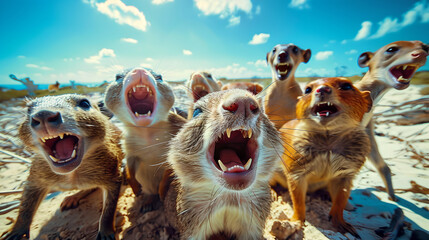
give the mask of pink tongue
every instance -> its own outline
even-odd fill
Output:
[[[64,139],[57,142],[55,146],[56,154],[55,158],[56,157],[62,160],[64,160],[70,158],[74,149],[74,140],[71,138],[64,138]]]
[[[329,112],[330,115],[332,113],[329,111],[321,111],[319,113],[320,116],[326,116],[328,112]]]
[[[137,91],[132,93],[133,97],[139,100],[143,100],[144,99],[148,96],[148,91],[147,93],[146,89],[141,88],[137,88],[136,90]]]
[[[220,151],[220,159],[224,165],[228,168],[229,168],[236,165],[241,166],[243,166],[238,156],[234,150],[228,149],[224,149]]]

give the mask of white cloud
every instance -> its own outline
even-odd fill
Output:
[[[142,31],[146,31],[149,24],[150,24],[146,19],[143,13],[133,6],[128,6],[124,4],[121,0],[107,0],[102,3],[94,3],[98,11],[108,16],[113,19],[120,24],[125,24]],[[91,5],[94,5],[91,0]]]
[[[318,60],[325,60],[331,56],[332,54],[333,56],[333,51],[320,51],[322,52],[318,52],[315,56],[315,59]]]
[[[379,27],[376,32],[376,33],[369,37],[372,24],[369,20],[362,23],[362,27],[359,31],[354,40],[358,41],[362,39],[369,38],[373,39],[382,37],[387,34],[399,31],[405,27],[417,23],[419,18],[421,18],[421,22],[425,23],[429,22],[429,7],[427,1],[421,1],[414,4],[414,7],[404,13],[403,16],[402,23],[399,18],[386,17],[378,23]]]
[[[20,55],[16,57],[20,59],[25,59],[26,57],[27,56]]]
[[[351,50],[344,53],[349,55],[352,54],[356,54],[357,52],[358,51],[354,49],[351,49]]]
[[[129,43],[137,44],[138,42],[138,40],[131,38],[121,38],[121,41]]]
[[[354,39],[356,41],[363,39],[369,36],[371,30],[372,22],[368,21],[363,21],[361,25],[361,29],[358,32]]]
[[[229,25],[227,26],[235,26],[239,24],[241,20],[240,16],[231,16],[229,20]]]
[[[242,11],[248,14],[250,14],[252,8],[252,4],[251,0],[198,0],[194,0],[197,8],[205,15],[218,15],[222,18],[226,18],[228,16],[232,15],[236,15],[237,12]]]
[[[104,48],[99,51],[98,55],[92,56],[88,57],[90,58],[86,58],[83,60],[87,63],[94,64],[99,64],[101,59],[105,58],[106,57],[117,57],[112,49],[108,49]]]
[[[270,34],[262,33],[258,34],[255,34],[252,39],[253,40],[249,41],[249,44],[253,45],[262,44],[267,42],[270,36]]]
[[[184,55],[192,55],[192,52],[189,50],[184,49],[183,52]]]
[[[149,57],[145,59],[147,62],[153,62],[155,60]]]
[[[345,44],[349,41],[346,40],[343,40],[342,39],[341,44]]]
[[[26,64],[25,66],[29,68],[34,68],[47,71],[52,70],[54,69],[45,66],[41,66],[34,64]]]
[[[309,7],[307,3],[307,0],[291,0],[291,3],[290,1],[289,7],[294,8],[302,9],[307,8]]]
[[[170,2],[172,2],[175,0],[152,0],[152,4],[158,5]]]
[[[267,65],[266,60],[258,59],[260,60],[257,60],[254,62],[251,61],[247,63],[250,65],[254,65],[256,67],[260,67],[258,68],[263,67],[267,67]]]

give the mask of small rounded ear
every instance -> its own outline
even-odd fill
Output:
[[[269,51],[266,55],[266,59],[268,65],[269,63],[269,56],[270,52]]]
[[[216,81],[219,87],[222,88],[223,85],[221,81]]]
[[[371,52],[366,52],[364,53],[363,53],[359,56],[358,61],[358,65],[363,68],[366,67],[368,67],[368,64],[370,60],[373,56],[374,54]]]
[[[372,108],[373,102],[370,92],[371,91],[362,91],[362,96],[366,99],[368,106],[368,108],[366,112],[370,112]]]
[[[303,57],[304,59],[304,63],[306,63],[310,60],[311,56],[311,50],[309,49],[305,50],[304,51]]]

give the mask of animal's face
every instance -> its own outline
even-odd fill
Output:
[[[277,44],[271,51],[267,53],[266,59],[271,68],[273,76],[277,79],[283,81],[294,75],[297,68],[300,63],[303,62],[307,63],[310,59],[311,55],[311,49],[304,50],[300,48],[293,44]]]
[[[211,73],[205,72],[195,72],[193,73],[192,73],[190,78],[188,81],[187,86],[190,91],[192,94],[193,101],[195,102],[201,98],[202,97],[212,92],[219,91],[221,87],[221,83],[216,80],[212,75]]]
[[[256,95],[262,91],[263,89],[262,85],[258,84],[259,83],[245,82],[238,82],[236,83],[230,83],[222,86],[222,90],[235,89],[242,89],[247,90],[255,95]]]
[[[255,181],[268,181],[274,166],[277,153],[281,148],[278,133],[262,111],[259,103],[251,92],[239,89],[234,89],[212,93],[200,99],[194,106],[193,118],[180,130],[172,144],[174,149],[170,150],[169,162],[174,161],[175,170],[180,179],[186,182],[182,185],[191,184],[220,185],[232,191],[237,191],[249,189]]]
[[[107,117],[102,114],[96,104],[91,103],[85,96],[71,95],[50,96],[34,99],[27,104],[28,110],[25,120],[19,127],[20,137],[26,146],[36,149],[46,160],[53,171],[59,174],[66,174],[71,172],[78,168],[84,158],[86,152],[90,151],[102,143],[106,133],[106,127]]]
[[[150,126],[158,122],[166,119],[169,112],[174,103],[174,95],[172,90],[166,83],[162,81],[162,77],[151,71],[146,69],[134,68],[122,77],[121,75],[118,75],[116,81],[110,84],[106,91],[105,98],[106,106],[124,123],[137,126]]]
[[[419,41],[398,41],[389,44],[381,48],[374,53],[366,52],[360,55],[358,62],[360,67],[369,67],[371,72],[376,78],[384,81],[388,84],[396,89],[401,90],[407,88],[413,76],[419,67],[423,66],[426,62],[426,58],[428,54],[428,46]]]
[[[369,91],[360,92],[349,79],[337,77],[335,78],[327,78],[316,80],[311,82],[305,87],[304,96],[301,97],[297,104],[296,114],[298,119],[310,119],[327,127],[339,128],[345,125],[354,125],[359,123],[366,112],[370,110],[372,103]]]

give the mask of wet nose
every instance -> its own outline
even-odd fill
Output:
[[[246,117],[250,115],[255,115],[259,113],[259,108],[257,103],[251,98],[241,98],[237,99],[231,103],[225,103],[222,105],[223,109],[235,114],[235,115],[239,114],[238,115],[242,114]]]
[[[420,50],[416,51],[415,51],[411,53],[412,57],[417,58],[421,57],[421,56],[425,57],[428,56],[428,52],[427,51],[423,51]]]
[[[44,124],[52,126],[59,126],[62,122],[62,118],[60,113],[59,112],[55,112],[44,110],[42,111],[40,111],[34,114],[31,119],[31,126],[34,128],[40,125],[40,124]]]
[[[329,86],[321,86],[316,89],[316,93],[321,94],[329,94],[333,91],[332,90]]]
[[[283,62],[287,61],[289,56],[287,52],[283,51],[281,51],[278,56],[278,58],[279,62]]]

